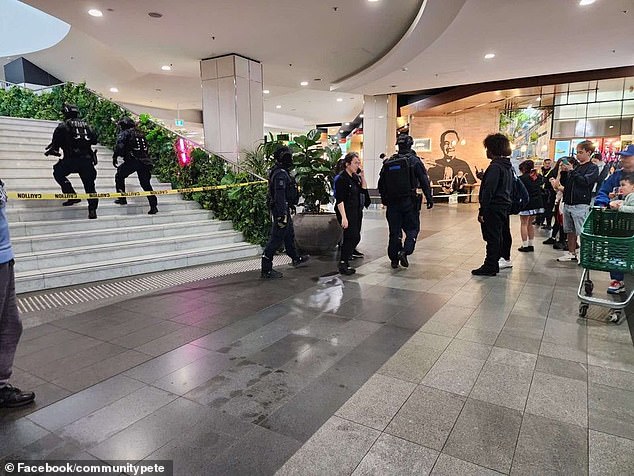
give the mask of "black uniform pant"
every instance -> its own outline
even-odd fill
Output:
[[[295,245],[295,238],[293,222],[289,212],[287,215],[287,223],[285,227],[281,228],[274,222],[272,225],[270,238],[264,250],[262,261],[262,271],[266,272],[272,270],[273,258],[274,254],[283,243],[287,255],[294,260],[298,259],[298,254]]]
[[[356,213],[347,214],[348,224],[348,228],[344,229],[343,234],[343,239],[341,247],[341,253],[340,260],[346,263],[350,261],[353,252],[360,241],[361,237],[360,231],[361,231],[362,214],[360,212]]]
[[[416,241],[420,227],[420,223],[419,210],[414,200],[408,199],[399,203],[393,204],[387,206],[386,214],[389,230],[388,256],[391,261],[397,260],[399,251],[404,251],[406,255],[412,254],[415,248]],[[405,241],[403,246],[402,237],[405,232]]]
[[[128,159],[121,165],[117,169],[115,176],[115,183],[117,192],[125,192],[125,179],[134,172],[136,172],[141,186],[144,191],[154,191],[150,183],[152,167],[144,164],[135,159],[132,160]],[[157,197],[153,195],[147,196],[150,207],[157,207]]]
[[[60,160],[53,166],[53,175],[55,180],[61,187],[62,193],[72,194],[76,193],[71,183],[66,177],[72,173],[78,173],[82,181],[86,193],[96,193],[95,184],[95,180],[97,175],[96,170],[92,162],[92,157],[85,157],[76,159],[72,158]],[[88,199],[88,206],[89,210],[96,210],[98,206],[98,199]]]
[[[510,256],[512,241],[510,229],[510,217],[508,207],[490,207],[482,210],[483,223],[481,225],[482,236],[486,243],[486,255],[484,263],[484,267],[490,270],[499,271],[499,259],[503,258],[510,261]]]
[[[545,210],[543,215],[545,223],[548,227],[552,225],[552,221],[554,214],[554,210],[556,198],[556,194],[550,191],[546,191],[544,198],[544,210]]]

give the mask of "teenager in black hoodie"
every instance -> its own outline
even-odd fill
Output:
[[[482,266],[471,271],[473,275],[495,276],[500,268],[500,258],[503,258],[505,263],[510,263],[511,236],[509,225],[509,216],[513,178],[512,166],[510,160],[511,150],[508,138],[504,134],[496,133],[486,137],[483,143],[488,157],[491,161],[482,178],[479,194],[480,207],[478,220],[481,224],[482,235],[486,243],[486,257]]]

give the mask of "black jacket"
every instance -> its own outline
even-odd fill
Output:
[[[124,161],[137,160],[146,165],[152,165],[152,161],[149,155],[148,144],[144,134],[142,132],[133,128],[122,131],[118,136],[114,149],[113,158],[122,157]]]
[[[561,173],[561,183],[564,187],[564,203],[569,205],[584,204],[590,205],[591,200],[592,190],[599,176],[599,171],[596,165],[589,161],[568,172],[565,171]]]
[[[484,173],[480,186],[479,194],[480,210],[492,207],[510,207],[513,178],[512,166],[509,157],[498,157],[491,160],[490,164]]]
[[[58,125],[54,131],[51,143],[47,147],[48,151],[58,152],[61,147],[64,159],[84,160],[93,160],[93,152],[89,145],[94,145],[98,142],[96,134],[92,130],[82,119],[68,119]],[[77,148],[78,142],[74,140],[73,131],[76,126],[86,132],[84,140],[80,142],[85,147],[81,148]]]
[[[288,214],[291,206],[297,205],[299,196],[295,179],[289,175],[288,171],[279,165],[275,165],[271,170],[269,174],[269,207],[274,217],[282,217]]]
[[[538,177],[535,181],[531,179],[530,175],[525,173],[520,176],[519,178],[524,185],[529,195],[529,201],[525,208],[527,210],[535,210],[539,209],[544,208],[543,196],[541,187],[543,182],[543,179],[541,175],[538,175]]]
[[[410,162],[410,166],[412,170],[412,188],[414,189],[421,188],[428,204],[433,202],[432,193],[429,178],[426,169],[421,160],[412,149],[405,151],[399,150],[399,155],[407,156]],[[378,183],[378,188],[384,204],[389,206],[391,204],[386,202],[387,193],[385,187],[385,182],[382,175],[380,175]],[[414,194],[411,199],[415,199]]]
[[[357,174],[349,175],[344,169],[338,176],[336,180],[335,193],[336,205],[343,202],[347,216],[356,215],[360,214],[362,208],[370,206],[370,199],[368,190],[361,187],[361,179]]]

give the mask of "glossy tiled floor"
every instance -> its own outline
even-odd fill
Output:
[[[286,270],[283,281],[261,281],[253,272],[181,286],[88,311],[68,309],[25,331],[17,356],[14,385],[36,389],[38,405],[20,412],[0,412],[0,458],[71,458],[113,460],[173,459],[176,475],[205,474],[380,474],[634,474],[634,349],[627,324],[607,325],[602,310],[591,310],[589,321],[578,320],[576,292],[580,271],[576,265],[555,262],[555,251],[537,244],[537,253],[514,255],[514,267],[493,278],[473,278],[469,271],[482,261],[483,247],[472,206],[440,207],[423,214],[423,231],[409,269],[392,270],[385,256],[386,225],[381,211],[367,213],[361,247],[368,255],[353,278],[323,277],[335,267],[332,258],[314,259],[307,268]],[[25,316],[27,326],[41,322]]]

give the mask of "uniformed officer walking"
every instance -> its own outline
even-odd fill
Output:
[[[272,215],[273,221],[270,238],[262,255],[261,268],[261,277],[266,279],[283,277],[282,273],[272,269],[273,257],[276,251],[283,243],[287,254],[292,260],[292,265],[296,267],[308,261],[308,256],[300,256],[296,249],[293,223],[290,210],[298,204],[299,195],[295,179],[288,173],[293,164],[292,154],[289,148],[285,146],[279,146],[274,153],[275,165],[269,172],[269,209]]]
[[[149,146],[144,134],[141,131],[137,130],[133,119],[129,117],[124,117],[117,123],[121,131],[118,136],[113,155],[113,164],[117,169],[115,176],[116,192],[125,192],[125,179],[136,171],[141,186],[144,191],[153,191],[150,181],[153,162],[149,154]],[[157,197],[154,195],[148,195],[148,200],[150,207],[148,214],[152,215],[158,213],[157,204]],[[124,196],[115,200],[116,204],[123,205],[127,205],[127,200]],[[124,161],[122,165],[118,165],[118,157],[122,157]]]
[[[378,186],[383,204],[387,206],[386,215],[389,227],[388,255],[392,268],[396,269],[400,265],[407,268],[409,264],[407,256],[413,253],[417,237],[420,230],[420,211],[422,204],[422,196],[417,193],[418,188],[422,189],[427,201],[427,209],[431,209],[433,205],[432,193],[427,172],[421,160],[412,149],[413,141],[412,137],[402,133],[397,140],[398,152],[385,162],[381,170]],[[403,231],[405,235],[405,241],[403,246],[402,239]]]
[[[59,157],[61,156],[59,149],[63,150],[63,156],[53,167],[53,176],[65,194],[72,194],[76,193],[67,176],[72,173],[79,173],[86,193],[96,193],[95,184],[96,174],[96,156],[91,146],[97,143],[97,137],[85,121],[79,118],[78,108],[74,105],[64,104],[62,111],[64,116],[64,122],[60,123],[54,131],[51,143],[46,147],[45,156],[53,155]],[[89,219],[97,219],[96,211],[98,204],[98,199],[88,199]],[[80,203],[80,199],[69,199],[61,205],[68,206]]]

